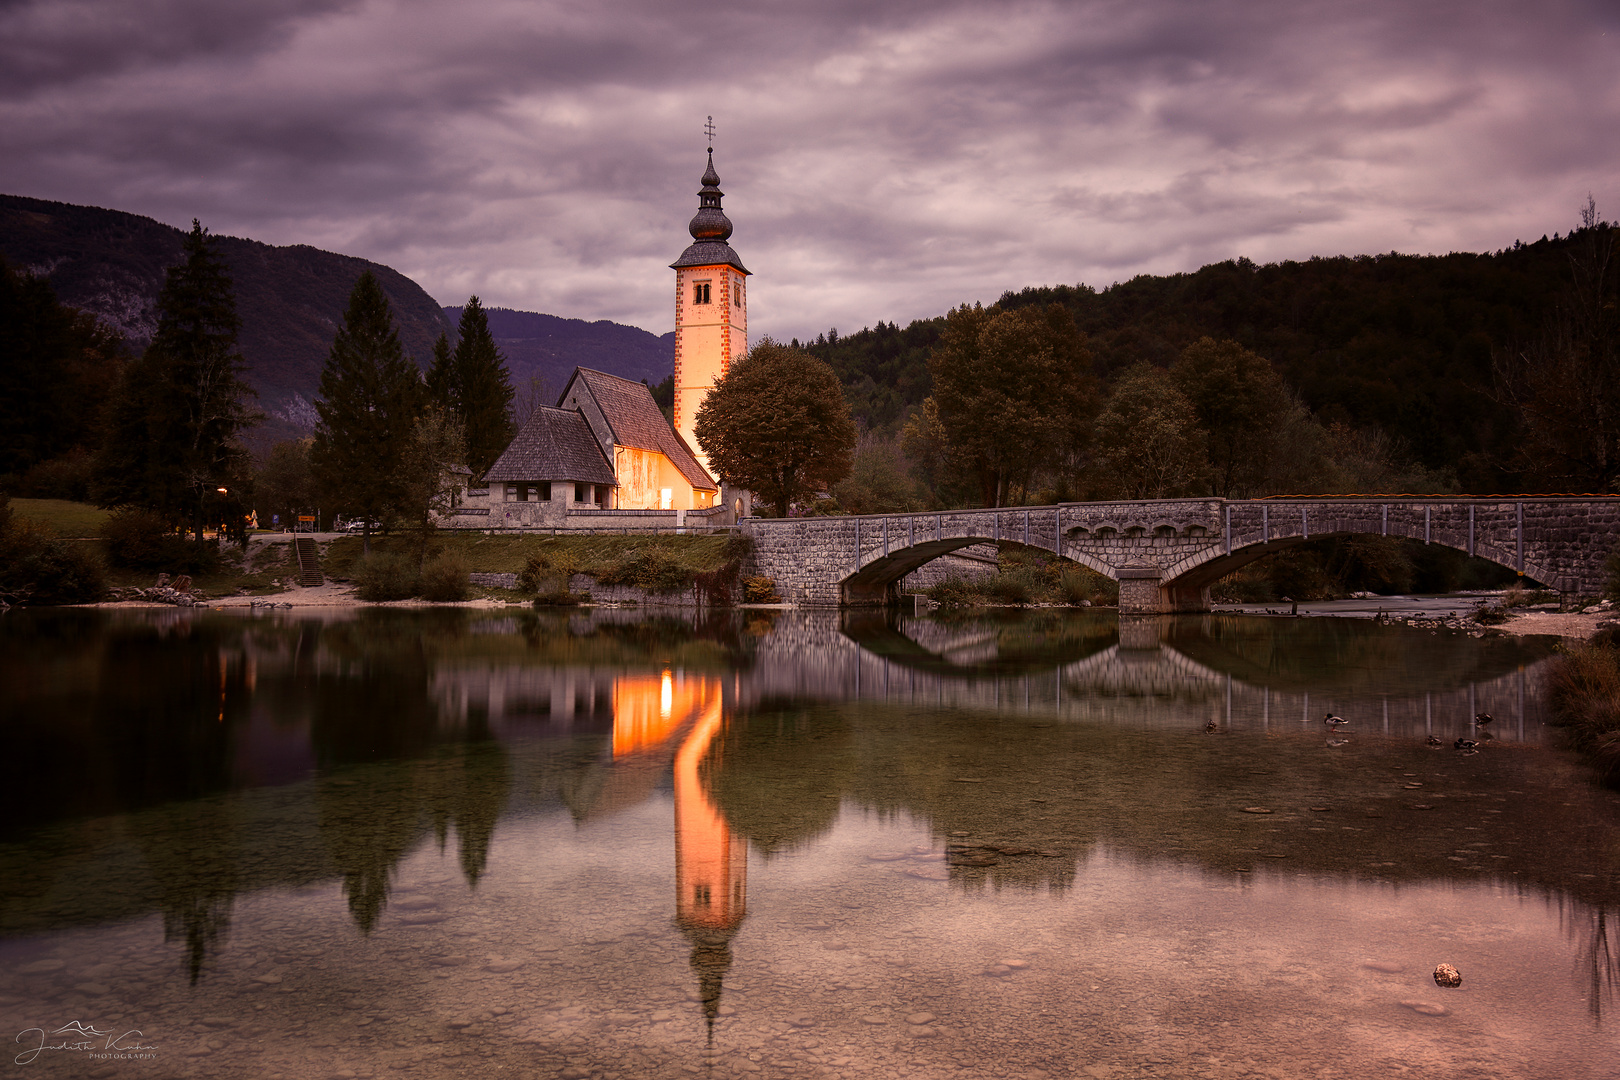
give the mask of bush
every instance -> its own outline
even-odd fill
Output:
[[[358,598],[370,602],[382,602],[406,599],[416,596],[420,588],[419,572],[410,558],[392,552],[375,552],[360,562],[355,573]]]
[[[60,499],[82,502],[89,501],[95,461],[88,452],[81,448],[75,448],[63,456],[36,464],[26,472],[17,485],[17,493],[22,496],[46,499]]]
[[[99,561],[82,546],[61,540],[34,523],[15,519],[10,511],[8,498],[0,494],[0,592],[16,603],[42,605],[91,603],[103,598],[106,590],[104,571]]]
[[[1567,648],[1547,667],[1546,684],[1554,722],[1571,729],[1576,747],[1594,756],[1612,771],[1620,768],[1620,651],[1591,644],[1578,644]]]
[[[543,555],[533,555],[528,557],[522,570],[518,573],[516,587],[519,592],[537,595],[547,595],[566,594],[573,574],[577,572],[575,567],[565,562],[554,564]]]
[[[1092,591],[1091,584],[1086,575],[1072,570],[1066,570],[1061,575],[1058,588],[1059,597],[1062,602],[1070,606],[1083,606],[1092,602]]]
[[[643,550],[632,555],[609,568],[596,579],[603,585],[632,585],[656,593],[675,592],[691,586],[697,577],[696,572],[677,563],[661,552],[654,550]]]
[[[775,586],[774,580],[767,577],[748,577],[743,580],[743,596],[746,603],[764,604],[781,602]]]
[[[435,602],[453,602],[468,599],[470,585],[468,567],[460,555],[453,552],[443,552],[428,560],[421,570],[420,593],[425,599]]]
[[[1040,584],[1034,573],[1026,569],[1020,568],[1009,571],[1005,570],[987,582],[989,596],[997,602],[1019,606],[1026,606],[1032,602],[1040,590]]]
[[[950,609],[974,606],[982,602],[982,596],[978,584],[953,574],[926,590],[926,596],[942,609]]]
[[[524,566],[517,576],[516,589],[521,592],[534,594],[541,592],[550,576],[550,562],[542,556],[532,555],[527,558]]]
[[[219,565],[218,546],[211,544],[199,545],[173,530],[161,516],[147,510],[131,508],[119,511],[108,518],[102,528],[102,535],[107,541],[108,559],[114,565],[122,568],[197,574],[215,572]]]

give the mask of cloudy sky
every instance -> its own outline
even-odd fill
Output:
[[[671,330],[673,277],[703,167],[703,119],[711,114],[734,246],[751,271],[751,331],[785,337],[928,316],[1030,284],[1108,283],[1245,255],[1261,262],[1319,254],[1488,250],[1570,228],[1589,190],[1611,220],[1620,210],[1620,5],[1610,0],[1333,0],[1140,0],[1067,3],[667,0],[0,0],[0,191],[126,210],[276,244],[306,243],[391,264],[449,305],[477,292],[487,304]]]

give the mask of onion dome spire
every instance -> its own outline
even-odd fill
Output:
[[[733,226],[721,208],[723,193],[718,186],[720,181],[714,167],[712,146],[708,151],[708,165],[701,179],[703,186],[699,193],[700,209],[689,225],[689,233],[696,241],[727,241],[733,232]]]
[[[701,179],[702,187],[699,193],[699,210],[689,223],[689,231],[694,241],[672,267],[677,268],[702,265],[729,265],[746,274],[747,270],[727,243],[733,232],[733,225],[722,210],[723,193],[719,187],[720,180],[713,163],[713,146],[708,148],[707,167]]]

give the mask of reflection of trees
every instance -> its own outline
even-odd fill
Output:
[[[705,778],[723,817],[767,856],[773,851],[800,846],[829,831],[836,822],[842,793],[852,788],[862,768],[844,712],[834,707],[764,707],[757,711],[731,716],[704,769]]]
[[[1201,664],[1250,684],[1283,691],[1370,692],[1398,695],[1443,691],[1489,681],[1514,671],[1550,652],[1543,642],[1506,637],[1475,640],[1461,635],[1420,633],[1400,625],[1371,625],[1363,620],[1323,618],[1290,620],[1225,615],[1183,616],[1165,620],[1164,644]]]
[[[323,841],[343,877],[345,896],[358,927],[369,933],[385,906],[394,867],[431,828],[443,846],[452,825],[458,835],[460,864],[470,884],[476,884],[484,869],[493,833],[510,781],[506,752],[491,738],[486,718],[474,713],[464,731],[446,731],[428,685],[430,670],[424,636],[407,625],[364,619],[357,625],[344,625],[338,647],[354,658],[317,674],[311,689],[311,740],[319,765],[332,773],[317,782],[316,798]]]
[[[165,941],[183,941],[186,968],[191,984],[197,983],[206,957],[217,951],[227,933],[235,894],[239,891],[241,875],[233,847],[236,839],[235,800],[227,798],[182,802],[160,817],[144,819],[144,827],[137,826],[136,840],[145,858],[163,918]]]
[[[1584,986],[1589,1010],[1594,1020],[1601,1023],[1604,1004],[1620,993],[1620,945],[1614,940],[1620,928],[1620,908],[1611,903],[1588,904],[1570,896],[1559,896],[1560,917],[1568,933],[1578,941],[1577,964],[1577,977]]]

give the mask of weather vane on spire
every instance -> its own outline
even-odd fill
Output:
[[[712,114],[707,119],[704,129],[711,151],[715,130]]]

